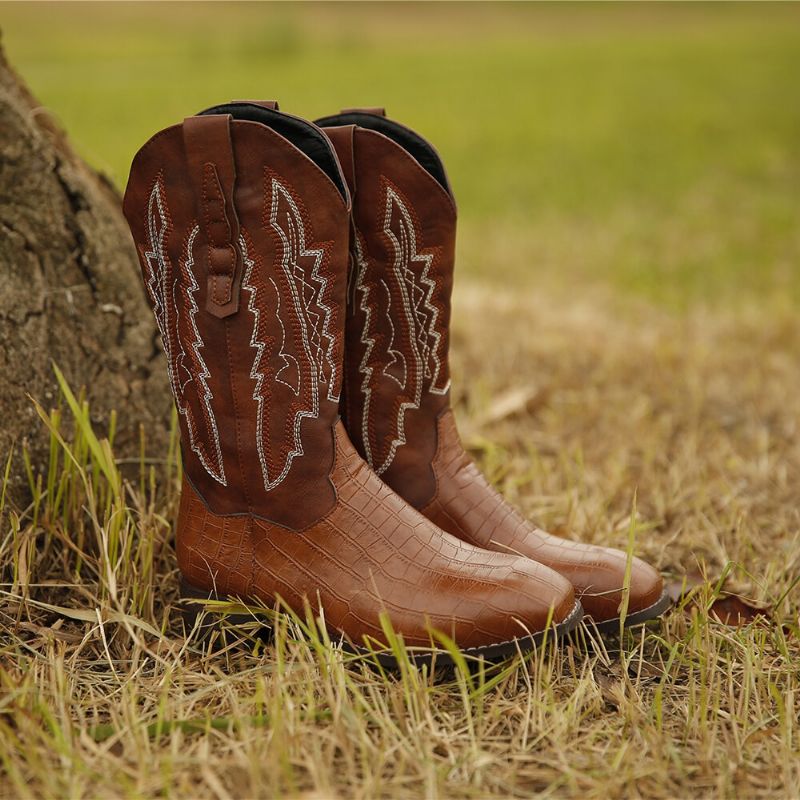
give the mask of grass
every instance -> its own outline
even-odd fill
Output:
[[[566,314],[505,291],[461,290],[455,340],[458,407],[467,440],[496,483],[527,512],[561,533],[624,547],[632,529],[636,548],[673,577],[702,569],[710,580],[692,601],[670,613],[661,626],[604,643],[587,641],[505,662],[497,671],[460,669],[432,674],[409,663],[393,674],[326,645],[314,622],[284,620],[272,646],[212,647],[184,627],[175,609],[176,579],[172,534],[180,469],[171,456],[158,481],[151,465],[122,475],[107,445],[94,437],[85,405],[76,400],[43,417],[53,436],[52,463],[37,481],[31,507],[5,510],[0,562],[5,577],[0,625],[0,793],[6,796],[376,797],[381,796],[640,796],[793,797],[800,778],[800,636],[797,583],[800,561],[796,474],[800,466],[796,416],[785,400],[800,389],[795,362],[800,336],[797,319],[704,314],[679,320],[646,307],[621,319],[611,299],[572,305]],[[707,614],[719,578],[727,573],[726,588],[774,606],[770,620],[739,627],[723,626]],[[526,412],[492,414],[509,389],[536,389],[536,404]],[[510,340],[500,330],[531,331],[533,315],[536,334]],[[481,325],[494,334],[476,338],[470,326]],[[464,383],[481,366],[480,382]]]
[[[89,158],[122,185],[131,154],[154,130],[220,98],[279,94],[287,109],[312,115],[355,102],[381,103],[431,136],[448,160],[463,211],[452,348],[455,400],[464,438],[491,478],[523,511],[557,533],[625,548],[628,539],[672,580],[700,572],[708,579],[658,626],[603,643],[586,632],[574,644],[489,668],[429,672],[406,662],[393,674],[327,645],[313,618],[282,619],[273,645],[230,646],[201,640],[177,615],[173,528],[180,478],[175,446],[133,464],[115,457],[113,441],[98,440],[84,402],[62,383],[59,407],[39,410],[51,443],[50,464],[28,468],[33,500],[25,509],[0,502],[0,797],[468,797],[511,796],[792,798],[800,785],[800,434],[795,398],[800,394],[798,296],[798,113],[794,86],[800,54],[797,6],[354,6],[4,5],[1,10],[8,54]],[[707,612],[721,587],[772,607],[767,619],[739,627],[723,625]]]
[[[800,213],[800,105],[791,101],[800,64],[800,7],[792,4],[676,5],[431,5],[95,4],[0,4],[5,47],[40,99],[63,123],[82,152],[123,187],[132,155],[153,132],[209,105],[235,97],[278,97],[286,110],[313,118],[354,104],[377,104],[430,137],[445,157],[462,211],[461,273],[481,277],[501,263],[487,254],[499,247],[504,280],[525,286],[536,280],[600,282],[679,307],[701,299],[730,303],[751,295],[800,299],[798,217]]]

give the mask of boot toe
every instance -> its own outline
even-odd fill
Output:
[[[493,631],[493,636],[484,638],[483,644],[487,645],[502,641],[511,641],[515,639],[523,639],[543,633],[546,629],[561,625],[575,613],[578,604],[572,584],[554,570],[525,558],[514,557],[513,569],[507,579],[497,591],[492,603],[486,605],[480,627],[485,631]]]
[[[656,569],[636,556],[633,561],[628,611],[630,613],[643,611],[657,603],[663,594],[664,588],[663,579]]]
[[[578,593],[586,612],[597,624],[620,617],[628,556],[622,551],[596,547],[597,558],[580,584]],[[664,590],[662,577],[653,567],[638,557],[633,557],[631,567],[627,612],[629,617],[657,606],[663,595]]]

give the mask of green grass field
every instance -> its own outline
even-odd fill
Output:
[[[800,104],[793,102],[800,65],[800,7],[789,5],[672,6],[372,5],[58,5],[2,5],[0,20],[8,52],[40,98],[68,129],[82,153],[123,187],[133,152],[155,131],[209,105],[235,97],[277,97],[286,110],[313,118],[346,106],[377,104],[431,138],[446,160],[459,200],[463,230],[462,271],[516,282],[596,280],[673,302],[742,300],[753,294],[799,298]]]
[[[95,438],[85,407],[41,413],[52,434],[51,463],[41,476],[31,475],[34,503],[21,510],[0,502],[0,797],[348,798],[399,797],[644,797],[797,798],[800,785],[800,337],[800,104],[800,5],[520,5],[0,4],[0,27],[9,57],[86,158],[123,186],[132,154],[150,134],[208,105],[235,97],[279,98],[284,109],[311,117],[356,104],[379,105],[431,138],[446,159],[460,204],[459,264],[452,343],[454,399],[465,440],[494,483],[527,514],[558,534],[624,548],[629,540],[672,581],[701,574],[707,579],[658,625],[606,643],[586,641],[508,661],[496,671],[426,672],[407,662],[398,674],[382,672],[323,644],[314,625],[283,620],[274,646],[212,648],[184,629],[175,609],[177,579],[172,530],[179,484],[174,452],[147,454],[168,466],[163,476],[144,463],[124,480],[110,450]],[[722,589],[763,606],[766,617],[743,626],[721,624],[708,611]]]

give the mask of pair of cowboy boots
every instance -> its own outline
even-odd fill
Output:
[[[353,110],[312,123],[279,111],[275,103],[239,101],[210,109],[154,135],[135,156],[123,204],[167,358],[170,382],[179,414],[185,474],[177,529],[177,556],[186,597],[235,597],[271,605],[278,599],[299,612],[306,603],[323,612],[329,632],[350,649],[384,647],[383,615],[409,648],[435,649],[443,632],[465,652],[490,657],[531,648],[547,630],[563,635],[587,613],[600,627],[617,626],[625,595],[628,624],[659,616],[666,604],[658,572],[619,551],[574,543],[548,535],[524,519],[494,491],[462,448],[449,402],[448,342],[456,215],[454,199],[440,158],[426,140],[374,109]]]

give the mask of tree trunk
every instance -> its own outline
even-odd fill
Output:
[[[27,446],[35,467],[44,465],[47,454],[47,435],[28,394],[48,408],[58,401],[52,363],[56,362],[75,391],[84,386],[96,424],[102,429],[112,408],[118,411],[116,454],[137,453],[140,425],[146,426],[149,452],[161,453],[166,440],[171,400],[153,318],[145,300],[136,254],[122,213],[119,194],[108,181],[76,157],[65,136],[11,68],[0,49],[0,317],[0,454],[3,464],[12,447],[16,453],[10,496],[23,499],[26,485],[20,453]]]

